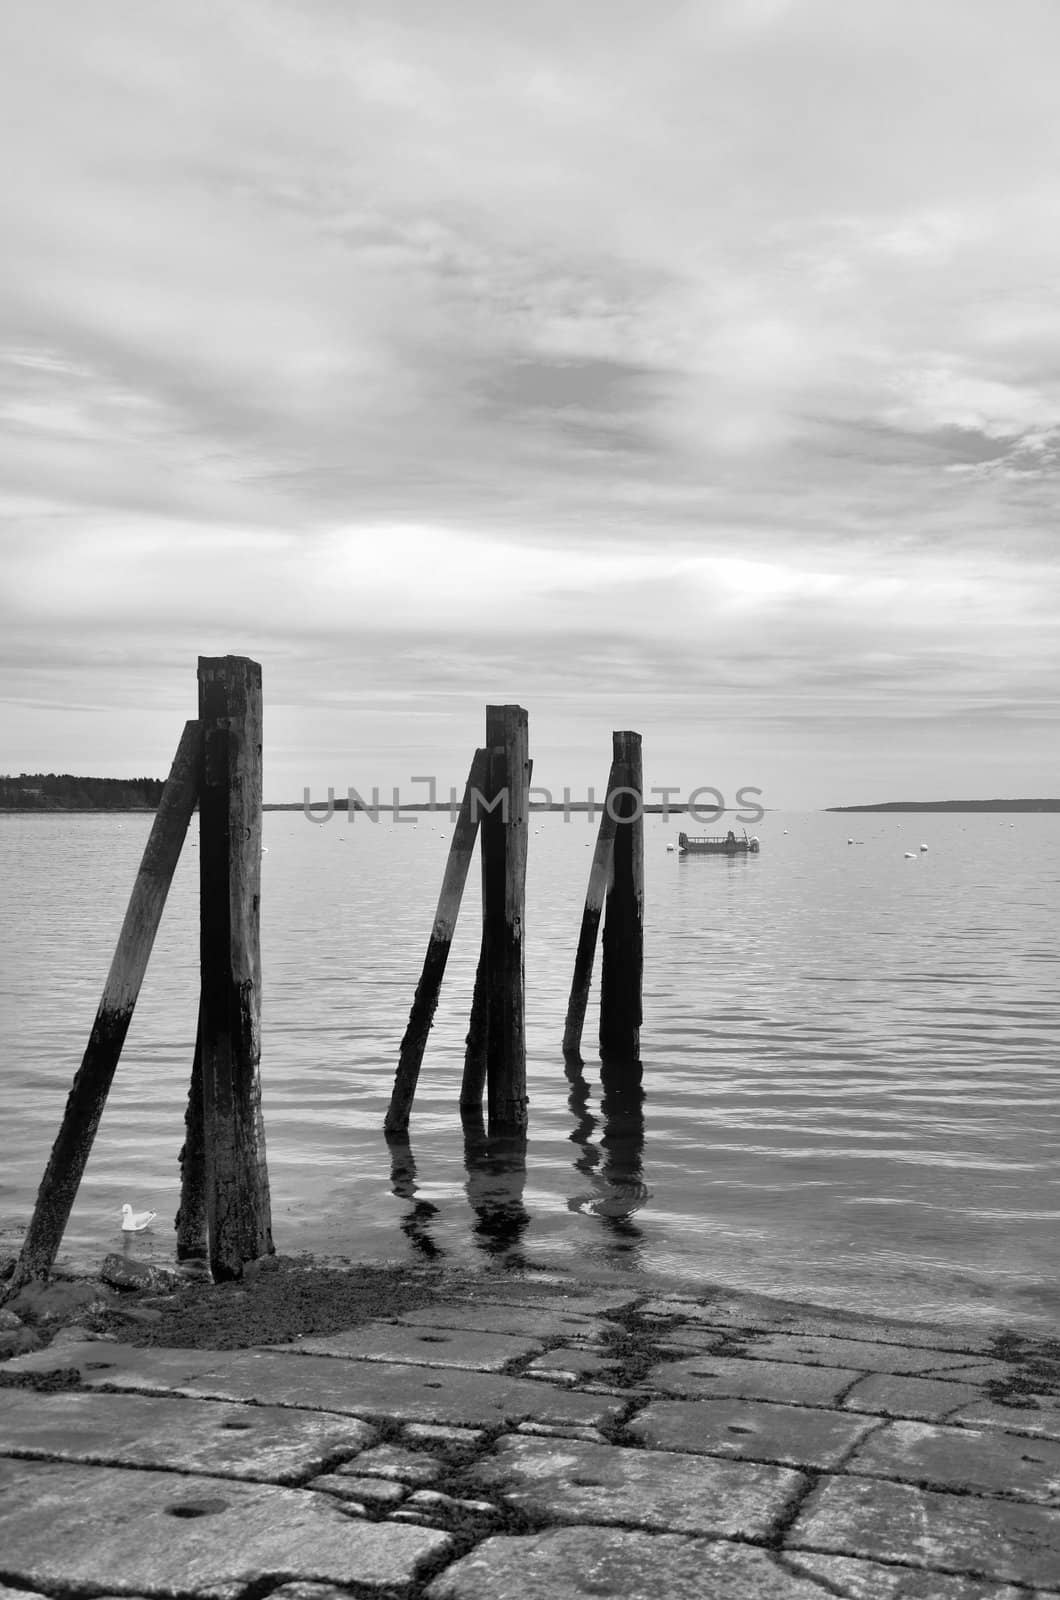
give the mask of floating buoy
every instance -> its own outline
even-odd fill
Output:
[[[917,859],[916,854],[910,851],[907,851],[904,853],[905,859]]]
[[[922,852],[927,852],[928,848],[927,844],[921,843],[918,849]]]

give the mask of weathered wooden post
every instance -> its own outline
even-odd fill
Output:
[[[485,861],[485,846],[481,850],[481,880],[482,926],[479,958],[476,969],[468,1032],[465,1043],[465,1056],[460,1094],[460,1114],[465,1123],[480,1121],[486,1081],[487,1045],[487,919],[485,913],[486,876]]]
[[[208,1252],[208,1222],[206,1200],[206,1186],[202,1075],[202,1022],[201,1005],[196,1037],[188,1102],[185,1114],[185,1142],[180,1152],[181,1198],[176,1220],[176,1254],[179,1261],[207,1258]]]
[[[612,798],[613,793],[623,782],[623,768],[613,761],[608,780],[607,796],[592,860],[566,1018],[562,1047],[565,1057],[580,1057],[580,1048],[596,950],[601,913],[611,874],[618,813]]]
[[[206,1203],[210,1267],[215,1280],[240,1278],[246,1263],[272,1251],[271,1217],[260,1087],[260,906],[262,758],[262,694],[260,665],[246,658],[229,656],[198,660],[199,707],[204,739],[204,764],[200,816],[200,914],[201,998],[200,1019]]]
[[[402,1045],[391,1101],[384,1125],[387,1135],[400,1135],[406,1131],[428,1035],[436,1011],[440,988],[447,963],[479,824],[476,797],[484,793],[487,782],[488,761],[485,749],[475,751],[468,777],[462,803],[455,825],[432,932]]]
[[[474,1082],[484,1049],[488,1128],[491,1134],[526,1128],[528,1120],[526,1085],[524,952],[523,947],[530,772],[527,711],[517,705],[487,706],[486,744],[491,753],[487,811],[480,824],[483,873],[483,933],[476,987],[477,1017],[474,1004],[461,1101],[462,1112],[474,1116]]]
[[[626,730],[613,733],[613,760],[622,770],[621,786],[607,801],[618,817],[614,842],[611,879],[605,900],[601,985],[600,1040],[601,1055],[632,1063],[639,1060],[642,1016],[644,879],[642,743],[640,734]]]
[[[187,722],[158,806],[81,1066],[74,1078],[59,1131],[39,1189],[36,1204],[10,1286],[9,1293],[31,1279],[46,1277],[54,1263],[83,1175],[132,1017],[179,855],[199,791],[202,757],[201,724]]]

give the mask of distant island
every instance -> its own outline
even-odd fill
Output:
[[[144,777],[126,779],[85,777],[68,774],[22,774],[16,776],[0,775],[0,811],[39,812],[100,811],[153,811],[157,808],[164,784],[163,780]]]
[[[1026,799],[1010,799],[927,801],[898,801],[871,804],[827,807],[826,811],[836,813],[941,812],[962,813],[1001,813],[1010,812],[1031,813],[1060,812],[1060,798]]]
[[[21,774],[17,776],[0,775],[0,812],[156,811],[165,782],[157,778],[102,778],[60,774]],[[1060,813],[1060,798],[997,798],[984,800],[896,801],[823,808],[827,813]],[[530,802],[528,810],[532,812],[601,813],[604,797],[592,801]],[[452,812],[449,801],[399,802],[400,813]],[[687,802],[676,800],[665,804],[647,803],[642,807],[645,814],[679,814],[688,810]],[[263,811],[306,811],[305,801],[264,803]],[[348,796],[334,796],[332,810],[344,813],[350,809]],[[371,815],[376,808],[355,800],[352,809]],[[319,814],[328,802],[311,801],[308,809]],[[381,800],[377,810],[390,814],[394,808]],[[743,808],[727,807],[725,812],[734,813]]]
[[[597,816],[604,810],[604,795],[593,801],[547,802],[528,802],[528,813],[592,814]],[[439,812],[449,814],[455,809],[449,801],[424,802],[401,802],[397,808],[399,812]],[[671,801],[667,804],[646,803],[642,805],[643,813],[667,816],[673,813],[684,813],[690,809],[687,801]],[[309,812],[321,812],[328,808],[335,812],[348,812],[351,808],[346,797],[335,796],[333,803],[322,800],[309,801]],[[363,813],[369,815],[379,812],[389,815],[394,811],[393,804],[381,799],[378,806],[355,802],[352,808],[355,814]],[[307,811],[306,802],[263,803],[262,811]],[[696,809],[706,813],[719,809],[699,802]],[[736,813],[744,807],[725,807],[724,812]],[[759,807],[764,812],[772,808]]]

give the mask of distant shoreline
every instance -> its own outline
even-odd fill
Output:
[[[899,801],[820,808],[824,814],[953,813],[1033,814],[1038,813],[1060,813],[1060,798],[1017,799],[925,801]],[[18,806],[0,804],[0,814],[40,816],[102,814],[125,815],[152,814],[157,808],[151,805],[121,806],[64,805],[58,804]],[[568,806],[561,803],[531,803],[528,809],[533,813],[599,814],[603,809],[603,800],[594,802],[572,801]],[[412,802],[398,804],[400,813],[452,813],[449,802]],[[653,815],[679,814],[690,810],[687,801],[667,804],[644,804],[643,813]],[[262,812],[301,812],[306,810],[305,802],[271,802],[262,804]],[[345,798],[335,797],[332,810],[345,813],[350,809]],[[328,802],[310,802],[309,811],[320,814]],[[355,805],[352,809],[357,814],[371,815],[374,807]],[[392,815],[394,807],[380,801],[378,811]],[[725,815],[737,815],[741,808],[725,808]],[[775,813],[775,808],[763,807],[765,814]]]
[[[551,803],[531,802],[528,807],[529,813],[592,813],[596,815],[603,811],[605,802],[602,798],[591,803],[586,801],[556,802]],[[310,802],[308,811],[319,812],[329,807],[336,812],[346,812],[352,809],[354,813],[370,815],[377,809],[381,813],[392,814],[395,808],[392,804],[380,800],[378,807],[361,805],[348,806],[346,799],[336,797],[332,806],[326,801]],[[398,812],[437,812],[449,814],[455,809],[449,802],[412,802],[398,804]],[[687,802],[673,802],[668,805],[656,804],[644,804],[642,809],[645,814],[667,815],[690,810]],[[262,811],[303,811],[307,809],[304,802],[264,803]],[[705,813],[719,809],[697,803],[697,809]],[[725,808],[726,813],[736,814],[741,808]]]
[[[52,805],[14,806],[0,804],[0,815],[47,816],[67,816],[109,814],[116,815],[133,815],[154,814],[158,808],[152,805],[130,806],[74,806]]]
[[[924,802],[902,801],[823,808],[830,813],[909,813],[918,812],[983,813],[1043,813],[1060,812],[1060,798],[1012,799],[932,801]]]

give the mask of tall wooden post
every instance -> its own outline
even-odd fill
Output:
[[[176,1218],[176,1252],[178,1261],[205,1259],[208,1254],[208,1222],[207,1218],[202,1063],[202,1023],[201,1006],[197,1031],[188,1100],[185,1115],[185,1141],[179,1156],[181,1183],[180,1203]]]
[[[204,735],[204,775],[200,813],[201,1052],[206,1193],[210,1267],[215,1279],[239,1279],[247,1262],[272,1251],[271,1214],[260,1091],[260,897],[262,768],[262,697],[260,665],[246,658],[229,657],[199,659],[199,706]]]
[[[485,856],[487,877],[486,912],[490,919],[487,997],[487,1125],[491,1134],[525,1129],[528,1122],[528,1100],[526,1087],[524,929],[530,773],[527,711],[517,705],[487,706],[487,745],[503,750],[502,770],[508,810],[496,812],[497,828],[493,841],[502,847]]]
[[[483,883],[483,930],[461,1100],[462,1113],[474,1118],[476,1090],[480,1104],[483,1061],[490,1134],[525,1129],[528,1120],[524,1009],[525,989],[523,944],[530,774],[527,712],[517,705],[487,706],[486,744],[490,752],[490,772],[487,799],[491,807],[480,819]]]
[[[486,880],[484,831],[486,819],[482,820],[480,831],[482,925],[479,958],[476,969],[468,1032],[465,1043],[465,1056],[460,1096],[460,1113],[464,1120],[474,1122],[481,1119],[486,1080],[487,1040],[487,921],[485,912]]]
[[[622,792],[608,798],[619,819],[614,840],[611,881],[605,901],[601,984],[600,1055],[629,1063],[639,1060],[642,1016],[644,861],[643,842],[643,788],[641,735],[625,730],[613,734],[614,761],[622,770]]]
[[[199,722],[187,722],[163,791],[135,882],[87,1047],[70,1091],[61,1124],[42,1182],[9,1292],[34,1278],[46,1277],[53,1264],[79,1188],[132,1017],[178,859],[198,794],[201,770],[201,732]]]

